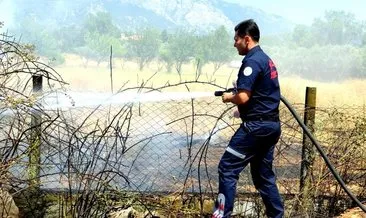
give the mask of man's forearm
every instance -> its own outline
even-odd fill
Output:
[[[235,94],[231,93],[225,93],[222,97],[223,102],[230,102],[237,105],[244,104],[248,101],[250,96],[250,92],[246,91],[239,91],[239,92]]]

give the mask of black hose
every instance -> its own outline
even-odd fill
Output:
[[[336,170],[331,163],[329,159],[323,150],[320,146],[320,145],[304,123],[302,122],[300,117],[286,99],[282,96],[281,95],[281,100],[286,106],[292,114],[303,129],[306,134],[310,139],[317,149],[320,154],[324,160],[327,166],[337,181],[352,200],[365,212],[366,212],[366,208],[357,198],[348,188]]]

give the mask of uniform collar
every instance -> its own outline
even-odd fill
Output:
[[[243,63],[244,61],[244,60],[248,58],[258,51],[261,51],[261,47],[258,45],[254,47],[250,50],[249,51],[245,57],[243,59]]]

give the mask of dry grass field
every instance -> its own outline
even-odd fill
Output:
[[[363,106],[366,102],[366,80],[348,80],[336,82],[319,82],[303,79],[297,76],[288,76],[280,74],[280,81],[283,95],[293,103],[304,103],[305,92],[306,86],[317,87],[317,104],[322,107],[335,106]],[[119,59],[115,59],[113,65],[113,84],[115,92],[122,87],[136,87],[148,81],[147,86],[160,87],[168,82],[172,84],[187,81],[195,80],[196,74],[195,66],[191,64],[183,66],[181,78],[172,66],[172,72],[167,73],[164,66],[156,62],[145,67],[143,71],[139,71],[137,64],[132,62]],[[77,91],[84,91],[107,92],[111,90],[110,79],[110,71],[108,62],[103,62],[98,65],[94,61],[89,61],[86,65],[84,59],[74,55],[66,55],[66,62],[61,66],[54,68],[69,84],[68,88]],[[199,79],[201,81],[211,81],[221,86],[231,87],[232,81],[236,79],[237,68],[230,67],[226,65],[222,66],[215,74],[212,65],[207,65],[203,68],[203,72]],[[203,90],[201,85],[190,86],[191,91],[214,91],[215,87],[211,90]],[[187,91],[183,86],[179,91]]]

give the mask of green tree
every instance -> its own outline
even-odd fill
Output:
[[[36,20],[31,15],[23,18],[25,19],[19,22],[22,28],[15,31],[17,35],[21,36],[22,43],[31,44],[35,46],[35,53],[40,56],[48,58],[49,63],[48,64],[52,65],[56,65],[60,64],[64,62],[64,57],[62,56],[59,42],[53,34],[45,28],[36,22]]]
[[[168,41],[169,37],[169,35],[166,29],[164,29],[161,33],[161,39],[162,43],[164,43]]]
[[[60,48],[62,52],[71,52],[75,50],[77,48],[85,45],[85,33],[84,28],[83,30],[81,26],[74,25],[71,25],[67,26],[61,27],[53,32],[53,36],[58,39],[58,43]]]
[[[326,11],[323,18],[315,18],[311,25],[312,26],[300,25],[296,25],[292,33],[292,41],[298,46],[308,47],[316,45],[342,45],[349,44],[357,46],[363,45],[365,41],[365,23],[360,21],[356,20],[355,15],[351,13],[347,13],[343,11]]]
[[[117,26],[113,24],[112,19],[109,13],[105,12],[99,12],[95,14],[91,14],[93,13],[88,14],[87,18],[84,24],[84,27],[87,33],[97,33],[103,35],[107,35],[118,38],[119,37],[121,32]]]
[[[124,37],[126,41],[126,57],[133,59],[137,59],[139,64],[139,70],[143,70],[144,66],[149,63],[153,60],[158,57],[160,45],[161,45],[160,33],[157,29],[151,28],[146,28],[139,31],[140,32],[127,33]]]
[[[166,70],[169,74],[172,70],[172,66],[174,61],[173,58],[170,53],[169,49],[169,45],[166,41],[166,43],[162,43],[159,49],[159,60],[163,62],[165,65]]]
[[[314,38],[309,27],[305,25],[296,25],[294,29],[292,35],[292,40],[295,44],[299,46],[306,47],[312,46],[312,45],[314,42]]]
[[[86,48],[80,50],[84,55],[86,58],[90,58],[96,60],[98,65],[99,65],[101,61],[105,60],[109,57],[110,53],[110,48],[112,45],[113,49],[113,53],[114,57],[121,57],[125,54],[125,49],[123,48],[121,40],[112,36],[96,33],[88,33],[85,38],[86,46]]]
[[[311,31],[314,35],[314,39],[321,45],[325,45],[329,44],[334,45],[340,45],[347,44],[360,45],[362,42],[362,37],[365,31],[365,28],[363,24],[355,19],[355,15],[352,13],[347,13],[344,11],[326,11],[323,19],[319,18],[315,19],[311,27]]]
[[[309,79],[322,80],[339,80],[351,77],[365,77],[366,65],[366,58],[364,46],[366,41],[366,35],[365,22],[358,21],[352,13],[347,13],[343,11],[327,11],[323,18],[315,18],[311,26],[299,25],[295,27],[292,33],[292,42],[277,49],[271,48],[273,54],[272,56],[278,64],[279,68],[283,69],[283,73],[298,74]]]
[[[206,35],[199,36],[196,42],[195,53],[195,61],[198,69],[197,70],[200,75],[202,70],[202,69],[205,64],[209,63],[213,63],[214,67],[214,73],[224,64],[230,61],[233,57],[235,53],[234,52],[232,39],[224,26],[220,26],[215,30],[210,32]]]
[[[196,37],[195,42],[196,45],[194,49],[194,63],[196,66],[198,75],[201,75],[202,71],[202,69],[209,61],[210,56],[212,48],[212,36],[210,35],[202,35]]]
[[[101,61],[105,60],[109,57],[110,53],[110,48],[112,45],[113,51],[113,57],[121,57],[125,53],[120,36],[120,31],[118,27],[113,23],[110,14],[105,12],[97,12],[96,14],[90,13],[87,17],[82,28],[83,36],[82,40],[78,35],[79,43],[81,43],[84,39],[84,45],[79,47],[75,48],[76,53],[81,55],[88,59],[96,60],[98,65],[99,65]]]
[[[343,80],[350,77],[362,77],[364,74],[363,66],[365,66],[365,60],[362,56],[362,48],[350,45],[325,45],[323,46],[314,46],[309,48],[301,47],[280,47],[276,48],[276,52],[272,48],[269,53],[276,63],[281,74],[285,74],[300,75],[305,78],[313,80],[324,81],[332,81]]]
[[[197,44],[196,42],[197,38],[195,35],[188,31],[180,29],[174,34],[169,38],[167,48],[167,55],[168,55],[172,58],[173,62],[173,64],[178,74],[181,74],[182,66],[185,63],[187,63],[194,57]]]
[[[209,50],[208,61],[214,63],[215,71],[217,71],[222,65],[226,63],[232,59],[235,53],[235,50],[233,46],[233,42],[231,37],[224,26],[220,27],[214,31],[213,35],[210,36],[208,41],[209,46]]]

